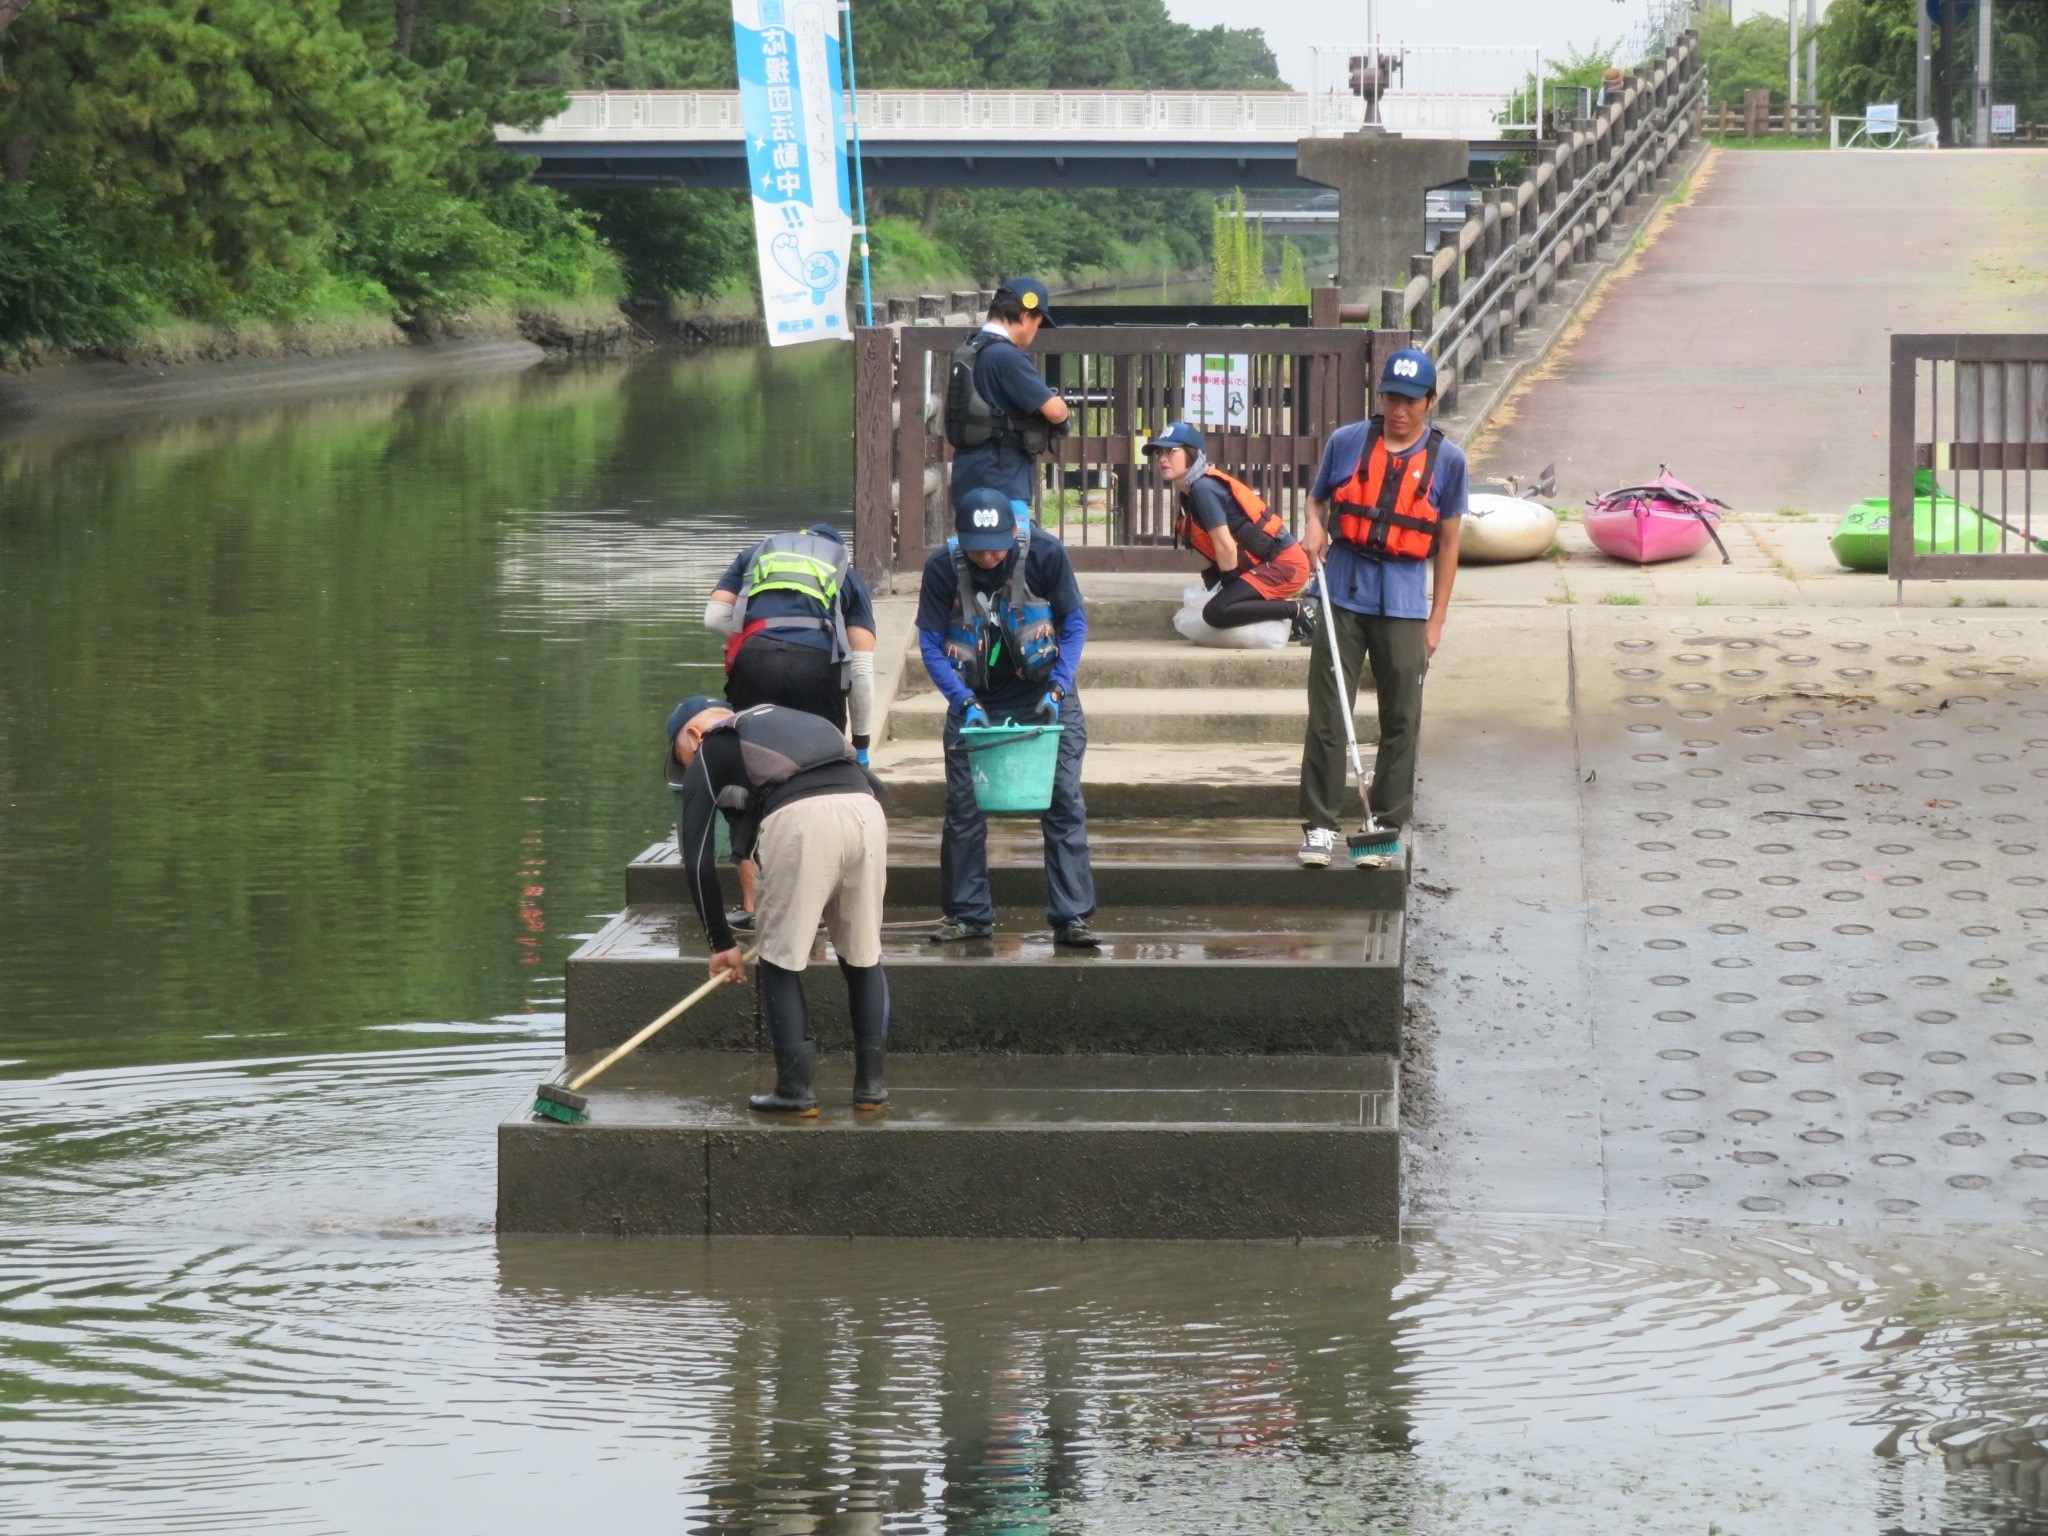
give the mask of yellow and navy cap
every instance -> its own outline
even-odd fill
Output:
[[[1018,301],[1027,314],[1038,314],[1045,326],[1056,327],[1057,323],[1050,312],[1050,292],[1040,280],[1028,277],[1017,277],[1004,281],[997,291],[997,298],[1012,297]]]

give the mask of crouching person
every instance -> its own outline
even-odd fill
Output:
[[[837,728],[815,715],[781,705],[762,705],[737,713],[711,696],[697,696],[679,705],[668,720],[668,777],[680,797],[679,849],[692,899],[711,945],[710,975],[744,983],[746,963],[724,907],[717,872],[713,814],[725,815],[734,855],[755,860],[759,990],[776,1066],[775,1089],[748,1100],[754,1111],[809,1117],[818,1113],[813,1084],[816,1056],[802,981],[821,920],[829,934],[847,985],[855,1048],[854,1108],[878,1111],[886,1101],[883,1076],[890,998],[881,962],[880,934],[886,881],[887,831],[878,785]]]

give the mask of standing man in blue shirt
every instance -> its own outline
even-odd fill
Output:
[[[1367,803],[1381,826],[1399,829],[1411,818],[1424,674],[1443,633],[1458,564],[1458,523],[1467,508],[1467,464],[1462,451],[1428,423],[1437,398],[1434,363],[1419,350],[1403,349],[1389,356],[1375,394],[1381,415],[1337,429],[1328,440],[1311,492],[1301,544],[1324,565],[1332,611],[1323,616],[1311,662],[1308,721],[1303,748],[1299,801],[1305,836],[1297,855],[1303,866],[1328,867],[1348,808],[1344,711],[1353,708],[1362,666],[1370,666],[1376,692],[1380,736]],[[1340,699],[1329,661],[1335,644],[1349,695]]]
[[[1096,907],[1081,783],[1087,724],[1074,684],[1087,633],[1079,586],[1067,553],[1057,538],[1018,519],[1008,496],[983,487],[955,499],[956,536],[932,553],[923,570],[916,623],[921,656],[928,674],[950,704],[943,735],[947,789],[941,851],[944,919],[931,936],[935,943],[992,937],[996,915],[987,868],[985,816],[977,804],[961,728],[1012,719],[1061,726],[1051,803],[1041,818],[1049,922],[1057,945],[1092,950],[1101,943],[1088,921]]]
[[[983,328],[954,353],[945,402],[945,434],[954,451],[950,494],[956,508],[965,492],[981,489],[996,490],[1011,502],[1018,521],[1029,521],[1037,459],[1066,428],[1070,407],[1044,380],[1027,354],[1042,327],[1055,326],[1045,285],[1033,277],[1008,279],[996,292]]]

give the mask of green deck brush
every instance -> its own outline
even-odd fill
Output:
[[[1347,838],[1347,847],[1354,867],[1368,868],[1381,866],[1400,853],[1399,830],[1380,826],[1370,807],[1367,784],[1350,703],[1352,697],[1341,667],[1335,633],[1330,620],[1335,611],[1330,602],[1322,561],[1317,558],[1314,569],[1325,617],[1323,632],[1328,638],[1332,672],[1337,691],[1351,767],[1359,786],[1364,816],[1360,830]]]
[[[532,1111],[536,1118],[547,1118],[571,1125],[584,1124],[589,1118],[589,1101],[579,1090],[703,999],[727,983],[727,975],[721,974],[712,977],[662,1015],[620,1045],[595,1065],[566,1083],[550,1080],[539,1085]],[[752,963],[760,951],[757,946],[743,954],[742,964]]]

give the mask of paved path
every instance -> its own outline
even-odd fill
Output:
[[[2048,1214],[2048,1102],[2042,1098],[2042,1020],[2048,1010],[2048,627],[2040,613],[1644,609],[1472,609],[1448,639],[1432,678],[1411,966],[1417,1020],[1410,1064],[1425,1120],[1411,1140],[1411,1209],[1419,1215],[1504,1211],[1588,1216],[2031,1219]]]
[[[1709,160],[1692,192],[1626,275],[1607,284],[1578,339],[1514,400],[1477,444],[1485,469],[1524,473],[1554,458],[1559,468],[1558,505],[1573,506],[1615,484],[1653,475],[1660,461],[1749,516],[1772,516],[1785,507],[1834,518],[1852,501],[1883,492],[1889,335],[1894,331],[2048,330],[2048,156],[2012,151],[1931,154],[1720,151]]]

